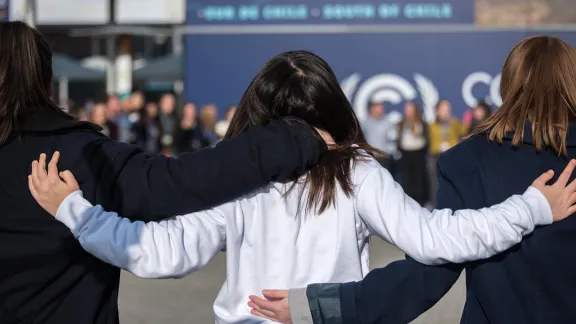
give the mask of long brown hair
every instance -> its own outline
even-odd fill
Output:
[[[17,130],[24,118],[38,109],[54,109],[63,112],[51,101],[51,83],[53,75],[52,66],[52,53],[47,42],[39,32],[22,22],[0,22],[0,143],[6,142]]]
[[[558,38],[547,36],[533,36],[525,39],[515,46],[503,66],[501,82],[501,94],[503,102],[500,108],[483,122],[472,132],[471,136],[488,133],[489,139],[501,143],[506,133],[513,132],[512,145],[520,145],[524,136],[524,127],[526,120],[532,124],[532,138],[537,150],[541,150],[545,146],[551,147],[560,155],[567,155],[566,138],[568,126],[576,114],[576,51],[570,45]]]
[[[255,77],[244,94],[232,119],[225,139],[241,134],[253,126],[262,125],[273,119],[298,119],[327,132],[334,138],[337,148],[324,155],[316,166],[310,170],[305,180],[305,188],[309,188],[306,208],[321,213],[328,207],[336,202],[336,181],[347,196],[352,194],[351,166],[354,161],[363,156],[359,149],[378,154],[380,152],[367,144],[359,123],[331,68],[323,59],[308,51],[293,51],[280,54],[268,61]]]
[[[414,119],[409,121],[407,117],[404,113],[398,128],[399,132],[397,133],[402,134],[407,123],[411,122],[411,130],[413,134],[416,134],[416,129],[417,131],[418,126],[423,126],[422,110],[420,106],[416,103],[414,102],[409,102],[405,104],[408,105],[412,105],[412,106],[414,110]]]

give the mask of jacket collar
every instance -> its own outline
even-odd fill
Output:
[[[569,124],[566,139],[566,147],[576,147],[576,124]],[[526,121],[524,125],[524,134],[522,142],[524,144],[530,145],[534,145],[532,133],[532,125],[530,122]],[[510,132],[504,136],[504,140],[512,141],[514,133]]]
[[[25,118],[18,130],[19,132],[26,133],[47,134],[60,132],[75,129],[88,129],[96,131],[102,131],[101,127],[95,124],[89,122],[79,121],[75,119],[61,110],[60,111],[47,107],[40,107],[33,113]]]

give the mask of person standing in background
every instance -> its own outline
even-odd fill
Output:
[[[118,128],[116,124],[111,121],[107,118],[107,109],[106,103],[102,102],[96,102],[93,107],[90,118],[91,122],[92,122],[98,125],[102,128],[101,132],[108,137],[113,140],[118,140]]]
[[[186,152],[193,152],[210,145],[209,144],[202,135],[202,131],[199,126],[197,120],[197,109],[194,103],[190,102],[190,103],[185,104],[182,110],[182,117],[175,133],[175,148],[178,154]]]
[[[107,116],[109,120],[115,121],[119,116],[122,112],[122,109],[120,101],[117,96],[113,95],[109,95],[102,101],[106,101],[107,108]]]
[[[174,149],[173,146],[174,138],[174,134],[176,129],[177,121],[176,110],[175,112],[176,101],[174,95],[170,93],[167,93],[162,96],[159,103],[160,109],[159,120],[161,124],[162,132],[161,138],[162,150],[165,153],[169,154],[173,154]]]
[[[107,118],[113,122],[118,128],[118,141],[125,142],[127,143],[129,140],[131,135],[130,126],[127,117],[126,113],[123,111],[121,103],[119,99],[116,95],[108,95],[106,99],[105,99],[107,107]]]
[[[236,111],[236,106],[231,106],[226,110],[225,119],[218,121],[215,126],[215,131],[221,140],[222,139],[224,138],[226,134],[230,124],[230,122],[234,116],[234,115]]]
[[[121,122],[122,109],[121,104],[118,98],[113,95],[109,95],[105,99],[101,100],[106,103],[107,109],[106,111],[107,115],[107,119],[113,122],[117,125],[118,129],[118,140],[126,142],[129,136],[130,132],[123,129],[123,126]]]
[[[220,140],[218,136],[215,131],[215,125],[217,121],[217,107],[213,104],[204,105],[200,113],[200,124],[203,138],[209,143],[208,146],[212,145],[216,143]]]
[[[86,121],[90,121],[90,114],[87,109],[83,107],[80,107],[76,109],[75,108],[73,116],[79,121],[86,122]]]
[[[398,129],[398,148],[401,154],[401,159],[399,165],[402,185],[407,195],[417,201],[420,205],[424,205],[428,200],[428,175],[426,162],[428,149],[428,125],[423,121],[421,107],[413,102],[407,102],[404,107],[404,111],[403,118],[399,124]]]
[[[115,123],[118,127],[119,133],[118,140],[122,142],[130,142],[132,139],[132,126],[138,121],[140,112],[144,104],[144,96],[140,91],[136,91],[127,100],[121,101],[118,96],[112,95],[108,97],[108,101],[109,119]]]
[[[369,116],[362,124],[362,128],[365,134],[368,144],[386,153],[386,156],[377,158],[378,162],[385,168],[390,169],[391,165],[392,156],[396,151],[396,145],[393,134],[394,134],[394,126],[385,116],[385,107],[383,103],[372,103],[369,108]],[[391,174],[395,174],[393,172],[389,170]]]
[[[433,204],[436,199],[437,182],[436,171],[436,166],[438,157],[441,153],[446,151],[459,143],[461,139],[467,132],[467,128],[458,120],[452,116],[451,105],[449,101],[445,100],[440,100],[436,106],[436,119],[434,123],[429,126],[429,148],[430,154],[428,160],[428,169],[430,185],[430,199]]]
[[[469,133],[473,132],[480,123],[487,118],[492,114],[492,110],[491,108],[487,103],[483,101],[479,101],[477,105],[472,109],[472,120],[470,126]]]
[[[136,91],[126,100],[122,102],[123,108],[127,113],[129,124],[130,127],[139,121],[142,115],[143,115],[143,111],[145,107],[146,100],[144,94],[140,91]]]
[[[139,119],[132,127],[132,136],[131,143],[139,146],[146,154],[153,155],[160,153],[161,149],[161,125],[158,119],[158,107],[156,103],[151,102],[146,104],[144,109],[141,111],[141,115]]]

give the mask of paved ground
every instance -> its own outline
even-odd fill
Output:
[[[220,254],[202,271],[195,273],[184,279],[174,280],[143,280],[126,273],[122,277],[120,299],[120,315],[122,324],[207,324],[214,323],[212,308],[212,303],[224,280],[225,266],[224,254]],[[414,324],[458,324],[464,300],[464,285],[463,278],[458,282],[449,294],[445,296],[441,302],[414,322]],[[382,266],[392,261],[403,258],[403,254],[393,247],[378,240],[373,240],[371,254],[372,258],[371,265],[376,267]]]

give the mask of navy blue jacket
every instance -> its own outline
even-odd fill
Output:
[[[299,123],[272,121],[265,127],[254,127],[244,134],[219,144],[214,148],[184,154],[175,159],[160,155],[152,157],[146,155],[136,146],[112,141],[100,133],[95,125],[76,121],[56,110],[47,108],[39,110],[25,120],[14,137],[0,146],[0,324],[118,324],[118,308],[117,304],[120,270],[101,261],[84,251],[68,229],[43,210],[30,195],[27,182],[31,161],[38,158],[40,153],[52,154],[56,149],[62,153],[58,168],[71,170],[78,181],[86,199],[134,220],[153,221],[184,213],[205,209],[245,194],[274,180],[283,181],[303,173],[317,161],[321,153],[328,149],[310,127]]]
[[[340,304],[344,323],[385,323],[389,324],[408,323],[435,304],[455,283],[462,271],[466,269],[467,296],[461,324],[576,324],[576,247],[576,216],[555,224],[538,228],[520,243],[509,250],[489,259],[465,264],[452,264],[438,267],[426,266],[410,259],[395,262],[385,267],[371,271],[363,281],[340,285]],[[557,177],[569,161],[548,149],[537,152],[533,144],[528,124],[521,147],[512,147],[510,137],[505,138],[502,144],[489,142],[486,135],[476,136],[468,139],[440,156],[438,163],[439,190],[437,199],[437,208],[461,209],[466,208],[478,209],[500,203],[512,195],[522,193],[542,173],[550,169],[554,170]],[[567,138],[568,154],[570,158],[576,158],[576,126],[571,126]]]

